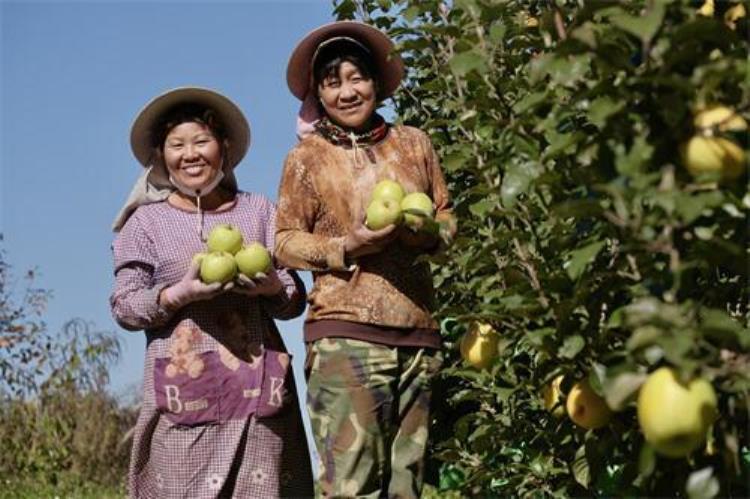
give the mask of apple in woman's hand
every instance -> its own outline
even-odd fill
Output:
[[[230,224],[217,224],[210,232],[207,241],[207,247],[210,252],[218,252],[225,251],[233,255],[239,251],[242,247],[243,242],[243,238],[242,234],[238,228]]]
[[[237,265],[233,255],[227,252],[212,252],[202,257],[201,262],[200,273],[201,279],[204,283],[209,284],[217,282],[224,283],[231,281],[235,276],[237,272]]]
[[[394,200],[385,198],[387,199],[374,199],[367,208],[366,213],[366,226],[372,230],[379,230],[392,224],[398,225],[402,219],[402,215],[400,206],[398,202]]]
[[[394,180],[386,179],[377,183],[374,188],[371,196],[371,200],[379,199],[381,200],[390,199],[400,203],[405,196],[405,192],[402,186]]]
[[[267,274],[271,267],[272,263],[271,255],[263,245],[257,242],[253,242],[243,248],[235,254],[235,258],[239,271],[247,277],[254,278],[257,274],[262,273]]]
[[[418,230],[424,225],[424,219],[432,219],[434,216],[434,209],[432,201],[425,193],[419,192],[414,192],[405,196],[401,202],[400,207],[404,215],[404,221],[407,227]]]

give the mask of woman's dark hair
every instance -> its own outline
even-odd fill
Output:
[[[373,80],[379,100],[380,100],[380,93],[379,74],[371,54],[356,44],[345,40],[337,40],[326,45],[319,49],[313,62],[313,85],[316,90],[328,77],[338,77],[340,68],[344,62],[348,62],[356,66],[364,77]]]
[[[160,151],[163,146],[167,136],[171,130],[182,123],[194,122],[207,126],[219,143],[223,146],[227,137],[223,123],[212,109],[206,107],[199,104],[190,103],[178,105],[166,112],[162,118],[157,124],[154,129],[153,140],[153,146]]]

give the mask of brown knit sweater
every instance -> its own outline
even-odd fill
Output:
[[[349,147],[333,145],[316,133],[303,140],[287,155],[279,193],[276,232],[275,256],[282,266],[313,271],[314,285],[309,295],[310,305],[306,321],[345,321],[389,328],[430,330],[437,336],[437,324],[430,314],[434,307],[434,294],[428,263],[415,261],[422,252],[397,240],[391,243],[380,253],[357,258],[355,266],[345,263],[344,246],[345,237],[354,220],[362,220],[374,186],[379,181],[388,178],[398,180],[407,192],[423,191],[432,198],[436,207],[436,219],[452,218],[449,208],[450,200],[438,159],[427,135],[415,128],[404,126],[392,126],[383,140],[370,146]]]

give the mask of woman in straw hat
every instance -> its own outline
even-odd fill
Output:
[[[437,156],[427,135],[413,127],[388,125],[376,111],[378,104],[396,90],[403,75],[403,66],[389,39],[378,30],[361,22],[347,21],[324,25],[304,37],[291,55],[286,77],[292,93],[304,102],[297,125],[301,140],[287,156],[279,193],[275,254],[278,260],[288,267],[313,271],[314,282],[304,334],[307,348],[308,406],[318,453],[320,488],[324,496],[367,497],[418,497],[421,490],[429,421],[430,383],[439,367],[441,340],[435,320],[431,317],[434,301],[430,271],[420,255],[437,251],[455,232],[448,194]],[[415,217],[410,228],[391,224],[373,231],[363,222],[375,187],[384,180],[396,181],[406,193],[424,192],[431,200],[442,232],[426,230],[429,220]],[[391,183],[391,193],[398,199],[400,190]]]
[[[200,263],[191,257],[204,250],[207,233],[217,224],[231,224],[240,230],[246,243],[257,241],[270,249],[274,245],[275,206],[264,196],[238,191],[233,169],[247,152],[250,139],[249,125],[239,108],[226,97],[207,89],[188,87],[168,91],[149,102],[136,118],[131,130],[131,146],[138,161],[146,168],[114,224],[117,235],[113,245],[115,285],[110,301],[114,317],[125,330],[145,330],[147,339],[142,407],[134,433],[128,486],[131,497],[170,498],[310,496],[312,492],[311,470],[288,356],[273,319],[289,319],[302,314],[305,290],[295,273],[277,266],[255,280],[242,277],[228,283],[203,284],[199,276]]]

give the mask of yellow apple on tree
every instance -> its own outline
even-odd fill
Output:
[[[700,176],[706,174],[713,174],[719,176],[723,179],[730,180],[737,178],[743,173],[745,162],[745,151],[732,141],[721,137],[708,137],[700,135],[695,135],[681,147],[681,151],[683,162],[687,170],[694,176]]]
[[[715,12],[715,4],[714,0],[706,0],[703,4],[697,11],[698,14],[707,17],[713,17]]]
[[[675,370],[667,367],[661,367],[649,375],[641,387],[638,397],[637,406],[638,420],[645,437],[657,452],[667,457],[678,458],[686,456],[701,446],[705,440],[707,431],[717,416],[717,397],[712,385],[703,378],[695,378],[686,382],[680,381]]]
[[[596,429],[607,425],[611,418],[612,414],[604,399],[597,394],[590,386],[586,378],[574,384],[569,393],[566,402],[566,408],[568,415],[573,422],[582,427],[588,429]]]
[[[397,181],[386,179],[377,183],[374,188],[371,196],[371,200],[378,199],[384,200],[387,199],[393,200],[400,203],[405,196],[405,192],[402,186]]]
[[[543,397],[544,407],[556,417],[559,418],[565,415],[565,404],[561,402],[563,394],[561,389],[561,385],[564,379],[564,375],[558,375],[543,388]]]
[[[217,282],[224,283],[231,281],[236,276],[237,268],[234,257],[230,252],[212,252],[204,256],[201,260],[200,274],[202,282],[209,284]]]
[[[218,252],[225,251],[233,255],[239,251],[242,247],[243,241],[242,233],[234,226],[230,224],[218,224],[211,229],[207,241],[207,247],[210,252]]]
[[[697,112],[694,117],[693,123],[696,129],[700,130],[704,134],[713,132],[712,128],[715,127],[721,132],[734,131],[743,131],[747,129],[747,123],[742,116],[738,115],[734,110],[726,106],[720,105],[712,105]]]
[[[267,274],[272,265],[272,261],[271,256],[267,249],[257,241],[245,246],[239,251],[234,256],[239,272],[251,278],[255,277],[259,273]]]
[[[492,326],[488,324],[479,322],[474,322],[460,340],[460,352],[464,360],[472,366],[478,369],[484,369],[490,366],[498,355],[498,346],[499,336]]]
[[[730,29],[735,30],[736,28],[736,22],[745,17],[746,15],[746,7],[741,3],[739,3],[731,7],[725,12],[724,17],[725,23]]]

